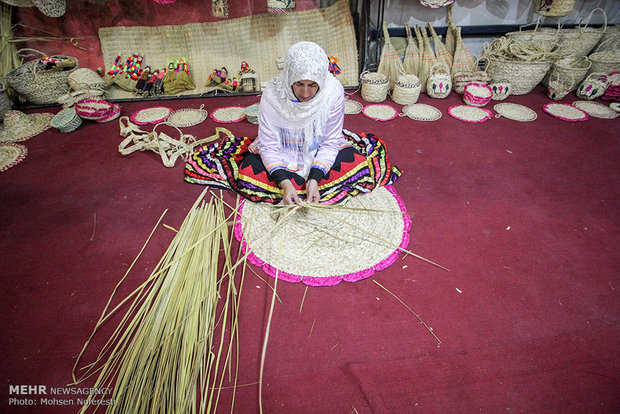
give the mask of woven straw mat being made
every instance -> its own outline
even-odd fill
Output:
[[[276,58],[284,55],[291,45],[302,40],[313,41],[320,45],[328,55],[337,57],[342,74],[341,79],[348,80],[346,86],[357,86],[358,72],[357,50],[353,22],[347,0],[339,0],[328,8],[278,14],[261,14],[213,22],[148,27],[144,26],[129,27],[125,26],[100,28],[99,33],[106,71],[110,69],[117,55],[126,56],[139,49],[144,58],[143,64],[155,68],[164,68],[169,59],[187,58],[196,89],[184,91],[180,94],[198,94],[210,91],[206,85],[209,75],[214,68],[225,67],[232,73],[237,73],[243,60],[258,74],[260,82],[266,82],[279,73]],[[112,99],[125,98],[135,98],[134,94],[113,86],[108,97]]]

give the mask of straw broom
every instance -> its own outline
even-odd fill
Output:
[[[445,41],[445,45],[448,51],[453,58],[455,50],[456,42],[456,26],[453,19],[453,14],[452,10],[453,6],[453,3],[448,6],[448,22],[449,24],[447,29]]]
[[[389,88],[391,91],[399,75],[406,74],[401,61],[400,56],[392,44],[387,27],[387,23],[383,20],[383,31],[384,37],[381,55],[379,65],[377,71],[379,73],[385,74],[388,78],[389,84]]]
[[[236,317],[240,293],[234,285],[235,268],[245,259],[240,257],[234,265],[230,257],[232,240],[222,201],[213,196],[208,204],[202,201],[204,191],[188,214],[169,247],[148,279],[112,310],[108,312],[109,302],[89,339],[77,359],[74,367],[74,384],[80,383],[99,372],[93,388],[113,387],[114,405],[107,407],[110,413],[164,412],[169,413],[210,412],[217,406],[225,369],[231,366],[232,346],[238,332]],[[86,366],[84,374],[77,380],[75,371],[93,336],[105,321],[132,298],[132,303],[116,329],[93,363]],[[218,318],[217,314],[218,299],[221,294],[224,302]],[[230,325],[229,345],[225,346],[226,325]],[[221,328],[219,342],[214,336],[217,323]],[[222,265],[219,259],[221,247],[225,259]],[[86,412],[91,405],[85,403],[80,412]],[[221,366],[222,354],[227,355]]]
[[[418,76],[420,68],[420,51],[417,46],[414,40],[408,23],[405,23],[405,25],[407,36],[407,44],[403,60],[403,68],[407,74],[412,74]]]
[[[425,86],[430,71],[433,66],[437,63],[437,59],[434,52],[432,48],[425,28],[423,26],[420,31],[423,41],[424,46],[421,63],[420,72],[419,78],[422,85]]]
[[[449,70],[452,66],[453,60],[452,56],[442,41],[440,36],[438,36],[435,30],[429,21],[428,27],[432,37],[433,41],[433,45],[437,61],[445,63]]]

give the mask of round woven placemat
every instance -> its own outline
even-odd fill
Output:
[[[345,101],[345,114],[351,115],[358,114],[362,111],[363,107],[363,106],[360,102],[346,98]]]
[[[231,106],[225,107],[218,108],[213,111],[210,116],[215,122],[224,123],[230,123],[239,122],[245,119],[245,108],[240,106]]]
[[[179,128],[184,127],[189,127],[197,125],[201,123],[206,119],[208,115],[207,111],[203,109],[204,105],[200,105],[202,106],[198,109],[192,108],[185,108],[173,111],[166,120],[169,123]]]
[[[493,109],[497,112],[496,118],[502,116],[509,119],[522,122],[529,122],[533,121],[537,119],[537,113],[533,110],[523,105],[512,103],[500,103],[495,105],[494,105]]]
[[[411,104],[403,107],[403,114],[407,116],[412,119],[420,121],[435,121],[441,118],[442,114],[440,110],[433,106],[425,104],[417,103],[415,104]]]
[[[614,119],[618,117],[618,113],[608,106],[604,104],[597,102],[582,100],[577,101],[573,101],[572,105],[584,111],[589,115],[593,117],[605,119]]]
[[[235,224],[235,235],[242,243],[242,247],[251,251],[247,259],[272,276],[291,282],[301,282],[314,286],[334,285],[343,280],[352,282],[369,277],[376,271],[387,268],[397,259],[399,250],[408,246],[411,220],[402,201],[391,186],[378,187],[371,193],[354,197],[332,208],[315,209],[303,208],[287,215],[291,210],[266,204],[243,202],[242,213]]]
[[[485,122],[490,119],[492,115],[490,111],[486,109],[467,105],[456,105],[458,106],[453,106],[448,109],[448,113],[453,117],[462,121],[473,123]]]
[[[28,153],[27,147],[21,144],[13,143],[4,143],[0,145],[0,172],[3,172],[12,167],[13,167],[23,161],[26,157]]]
[[[543,110],[547,113],[553,116],[566,121],[585,121],[589,119],[589,115],[584,111],[574,106],[568,104],[558,103],[551,102],[543,105]]]
[[[384,104],[371,104],[364,107],[362,111],[363,115],[371,119],[378,121],[388,121],[393,119],[398,116],[398,112],[395,108],[390,105]]]
[[[158,107],[154,107],[142,109],[135,111],[131,116],[131,121],[137,124],[141,125],[152,124],[156,124],[165,120],[169,116],[172,111],[172,108],[160,106]]]

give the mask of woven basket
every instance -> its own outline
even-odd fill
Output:
[[[361,95],[364,100],[368,102],[381,102],[386,99],[389,87],[389,81],[387,75],[375,72],[366,72],[361,74],[360,78],[362,83],[361,90]]]
[[[523,95],[531,92],[542,80],[551,66],[552,61],[538,61],[530,62],[513,60],[513,61],[490,57],[487,62],[487,71],[493,80],[506,80],[511,83],[511,95]]]
[[[488,84],[493,91],[493,95],[492,100],[503,100],[507,98],[510,94],[511,90],[511,86],[509,81],[505,80],[498,80]]]
[[[3,120],[4,118],[5,113],[11,109],[12,105],[10,100],[6,91],[5,85],[1,82],[0,83],[0,120]]]
[[[574,28],[560,30],[559,41],[559,46],[558,53],[564,56],[570,55],[581,56],[587,56],[599,42],[601,38],[606,31],[607,25],[607,20],[606,13],[601,8],[594,8],[591,12],[583,26],[581,24]],[[596,28],[588,27],[589,22],[592,15],[597,10],[603,13],[604,20],[604,24],[602,28]]]
[[[539,14],[543,16],[554,17],[559,17],[566,16],[572,12],[575,4],[575,0],[553,0],[550,4],[545,0],[535,0],[534,11]]]
[[[490,102],[493,96],[493,90],[488,85],[484,84],[474,83],[469,83],[465,88],[463,96],[463,100],[465,104],[479,107],[483,107]]]
[[[491,80],[491,76],[485,71],[479,70],[468,72],[459,72],[454,74],[452,78],[453,88],[456,93],[463,94],[465,90],[466,85],[471,83],[488,84]]]
[[[559,44],[559,25],[557,30],[552,29],[540,28],[540,17],[534,29],[528,30],[523,30],[521,29],[530,25],[520,26],[519,31],[505,33],[505,37],[512,39],[528,44],[536,45],[545,51],[551,51]]]
[[[248,121],[249,122],[253,124],[258,124],[259,122],[259,104],[254,104],[249,106],[244,109],[244,112]]]
[[[411,74],[409,75],[400,75],[395,83],[393,92],[392,93],[392,100],[396,103],[403,105],[407,105],[416,103],[419,97],[421,89],[421,84],[419,78],[415,75]]]
[[[55,55],[51,58],[68,59],[71,63],[72,67],[68,66],[61,70],[45,70],[43,65],[38,58],[28,62],[13,70],[6,74],[6,80],[13,90],[29,102],[40,105],[56,104],[58,97],[69,92],[69,87],[67,79],[71,73],[80,67],[76,58],[62,55]],[[45,55],[44,53],[37,51],[35,52]]]
[[[50,125],[60,131],[60,132],[67,133],[71,132],[75,130],[82,124],[82,120],[73,107],[68,107],[63,109],[54,116],[50,121]]]
[[[577,89],[576,94],[579,98],[590,100],[592,100],[602,96],[606,90],[609,85],[609,81],[608,76],[604,73],[590,73]]]
[[[551,79],[560,79],[565,83],[570,83],[569,92],[577,88],[577,87],[585,77],[592,64],[587,56],[567,56],[553,63],[551,67],[541,82],[543,85],[548,87]]]
[[[588,73],[611,73],[616,71],[620,71],[620,35],[610,37],[603,42],[600,43],[592,54],[588,57],[592,64]]]
[[[67,78],[67,81],[72,90],[76,91],[89,90],[105,90],[105,83],[102,77],[101,77],[94,71],[90,69],[86,68],[78,68],[70,73]]]
[[[452,79],[449,69],[445,63],[437,63],[431,67],[426,84],[426,91],[429,96],[433,98],[442,99],[447,97],[452,88]]]

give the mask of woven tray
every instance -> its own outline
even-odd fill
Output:
[[[525,106],[519,104],[511,103],[500,103],[495,105],[494,105],[493,109],[497,112],[496,117],[498,118],[502,116],[509,119],[522,122],[529,122],[533,121],[537,119],[537,113],[533,110]]]
[[[240,122],[246,118],[245,112],[245,108],[240,106],[230,106],[228,107],[224,107],[218,108],[213,111],[210,116],[215,122],[222,123],[229,123]]]
[[[207,111],[203,109],[205,105],[201,105],[199,109],[189,108],[185,108],[173,111],[166,120],[169,123],[177,127],[189,127],[197,125],[201,123],[206,119],[208,115]]]
[[[92,99],[90,98],[79,101],[74,104],[74,107],[77,113],[81,118],[89,120],[97,120],[109,114],[113,110],[114,106],[113,104],[107,101],[98,99]]]
[[[378,121],[388,121],[393,119],[398,116],[398,112],[395,108],[390,105],[384,104],[371,104],[364,107],[362,111],[363,115],[371,119]]]
[[[363,107],[363,106],[360,102],[346,98],[345,99],[345,114],[351,115],[358,114],[362,111]]]
[[[572,105],[586,112],[590,116],[597,118],[608,119],[614,119],[618,117],[618,113],[608,106],[598,102],[589,101],[583,100],[578,101],[573,101]]]
[[[448,111],[449,115],[456,119],[466,122],[473,123],[478,123],[485,122],[492,118],[492,114],[490,110],[483,108],[476,107],[467,105],[457,105],[449,108]]]
[[[259,105],[260,104],[256,103],[245,108],[244,111],[246,118],[250,123],[254,124],[258,124],[259,122]]]
[[[433,106],[425,104],[417,103],[415,104],[411,104],[404,107],[403,108],[402,116],[407,116],[413,120],[424,121],[435,121],[441,118],[442,114],[440,110]]]
[[[0,172],[3,172],[12,167],[13,167],[23,161],[26,157],[28,153],[27,147],[21,144],[13,143],[4,143],[0,145]]]
[[[589,119],[589,115],[584,111],[574,106],[568,104],[558,103],[551,102],[543,105],[543,110],[547,113],[553,116],[566,121],[585,121]]]
[[[141,109],[134,112],[130,117],[131,121],[139,125],[156,124],[165,120],[172,113],[172,108],[160,106],[154,107]]]

